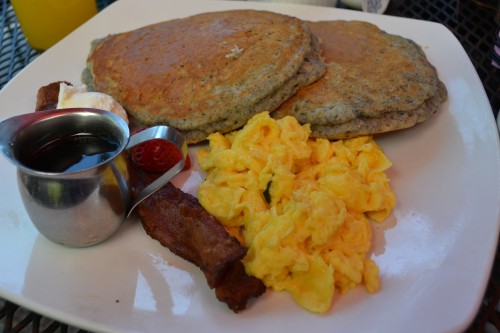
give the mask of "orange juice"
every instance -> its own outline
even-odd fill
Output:
[[[97,13],[97,8],[95,0],[10,0],[19,21],[22,30],[26,37],[29,44],[35,49],[42,50],[46,50]]]

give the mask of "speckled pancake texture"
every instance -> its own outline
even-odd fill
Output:
[[[327,68],[324,76],[312,84],[299,90],[296,95],[284,103],[272,116],[279,118],[288,115],[294,116],[302,123],[311,123],[312,136],[333,139],[340,139],[364,135],[371,135],[410,127],[431,117],[439,108],[448,95],[444,85],[439,79],[435,67],[431,65],[421,47],[409,39],[387,33],[370,23],[358,21],[339,21],[308,22],[311,30],[320,40],[324,58]]]
[[[324,74],[325,66],[319,55],[320,50],[317,39],[312,35],[307,24],[296,18],[265,11],[243,10],[207,13],[159,23],[128,32],[111,35],[96,42],[88,57],[86,70],[83,76],[84,82],[93,89],[114,96],[134,119],[143,125],[166,124],[175,127],[185,134],[188,142],[192,143],[204,140],[208,134],[216,131],[227,132],[241,127],[253,115],[261,111],[272,111],[290,97],[301,87],[312,83]]]

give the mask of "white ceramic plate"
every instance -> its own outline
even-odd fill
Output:
[[[329,313],[320,317],[298,307],[287,294],[268,292],[238,316],[217,300],[197,268],[172,254],[146,235],[137,221],[128,221],[112,239],[98,246],[82,249],[70,249],[51,243],[36,232],[22,206],[15,179],[15,169],[0,157],[0,296],[51,317],[93,331],[134,332],[230,332],[306,332],[459,332],[468,326],[478,310],[491,269],[499,230],[500,176],[499,140],[492,111],[480,81],[466,53],[450,31],[439,24],[338,9],[313,6],[226,1],[192,0],[175,1],[155,0],[147,1],[119,0],[29,65],[0,92],[1,118],[34,110],[37,88],[57,80],[68,80],[78,85],[91,40],[108,34],[132,29],[146,24],[202,12],[236,8],[269,9],[311,20],[356,19],[370,21],[383,29],[412,39],[422,46],[448,88],[449,99],[432,119],[414,128],[380,137],[378,141],[394,164],[388,173],[398,199],[394,214],[382,225],[374,228],[374,243],[372,257],[381,268],[382,291],[370,296],[361,287],[336,299]],[[176,185],[193,194],[202,176],[194,171],[176,178]]]

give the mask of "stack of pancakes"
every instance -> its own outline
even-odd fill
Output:
[[[430,64],[421,48],[411,40],[386,33],[370,23],[355,21],[327,21],[323,22],[309,22],[312,32],[321,39],[323,55],[327,68],[325,75],[314,83],[299,90],[297,94],[282,105],[273,115],[278,118],[288,115],[296,117],[299,122],[311,124],[312,136],[331,139],[340,139],[387,132],[411,127],[431,117],[447,97],[447,92],[444,85],[439,79],[435,68]]]
[[[192,143],[204,140],[208,134],[216,131],[227,132],[243,126],[250,117],[263,110],[273,110],[294,94],[300,87],[310,84],[324,74],[325,66],[320,57],[319,43],[305,23],[296,18],[263,11],[246,10],[210,13],[159,23],[128,32],[109,36],[96,44],[88,58],[88,72],[84,74],[84,82],[95,90],[109,94],[122,104],[131,116],[143,125],[168,124],[183,132],[188,142]]]
[[[228,132],[243,126],[249,118],[260,111],[273,111],[273,117],[294,116],[302,123],[311,123],[312,136],[336,139],[380,133],[410,127],[430,117],[446,98],[446,89],[420,47],[410,40],[386,33],[370,23],[349,21],[305,22],[293,17],[266,11],[236,10],[208,13],[159,23],[128,32],[112,35],[95,42],[89,54],[83,81],[92,89],[111,95],[122,104],[132,118],[140,125],[168,124],[183,132],[189,143],[201,142],[212,132]]]

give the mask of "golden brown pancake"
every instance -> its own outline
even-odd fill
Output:
[[[322,54],[327,67],[325,75],[314,83],[299,90],[297,94],[282,105],[278,110],[273,113],[273,117],[280,118],[286,115],[292,115],[302,123],[311,123],[312,136],[332,139],[339,139],[386,132],[410,127],[431,117],[447,97],[446,87],[439,79],[435,68],[430,64],[421,48],[412,41],[399,36],[388,34],[371,23],[356,21],[324,21],[322,22],[309,22],[312,31],[321,40]]]
[[[144,125],[169,124],[184,133],[189,144],[203,140],[214,131],[227,132],[240,127],[253,115],[263,110],[274,110],[300,88],[318,79],[324,72],[324,64],[319,56],[319,47],[307,24],[295,18],[271,12],[250,10],[236,10],[221,12],[207,13],[159,23],[128,32],[108,36],[99,42],[90,52],[87,63],[88,72],[83,75],[85,82],[96,90],[111,95],[120,102],[131,116]]]

